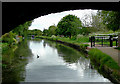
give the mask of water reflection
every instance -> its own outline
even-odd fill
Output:
[[[25,82],[105,82],[110,81],[108,80],[102,76],[95,70],[90,68],[90,60],[87,59],[81,56],[84,55],[80,53],[73,49],[60,44],[55,43],[57,42],[46,41],[48,40],[43,40],[37,43],[33,41],[30,41],[30,45],[29,46],[33,54],[33,58],[32,62],[29,62],[26,67],[26,75]],[[38,55],[40,56],[38,60],[37,58],[37,54]]]
[[[3,54],[4,59],[3,63],[4,62],[8,64],[7,68],[4,68],[3,71],[3,81],[12,82],[18,82],[22,81],[27,82],[106,82],[110,81],[108,80],[102,76],[95,70],[90,68],[90,60],[83,57],[82,56],[83,54],[71,48],[55,42],[44,40],[34,40],[36,39],[28,41],[23,41],[23,42],[19,44],[18,48],[17,48],[14,53],[11,48]],[[22,58],[18,57],[21,56],[22,56]],[[38,57],[39,55],[39,59]]]
[[[18,46],[18,47],[14,52],[15,46],[14,48],[10,48],[6,51],[2,53],[2,58],[3,56],[2,61],[3,59],[2,63],[4,64],[7,64],[7,66],[2,68],[2,82],[15,82],[24,81],[25,77],[25,67],[28,62],[29,59],[31,59],[32,54],[27,44],[27,41],[25,41],[21,42]],[[24,57],[22,60],[20,57],[20,56]]]

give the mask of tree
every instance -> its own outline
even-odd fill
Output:
[[[49,30],[45,29],[43,31],[43,36],[48,36],[48,31]]]
[[[106,30],[106,26],[104,25],[102,20],[97,13],[97,15],[93,15],[92,13],[92,20],[91,24],[93,29],[93,32],[100,31],[105,31]]]
[[[32,35],[41,36],[42,35],[42,31],[38,29],[33,29],[35,30],[28,30],[28,35]]]
[[[85,27],[89,27],[90,23],[91,25],[91,20],[92,18],[90,14],[85,14],[82,18],[82,20],[83,24],[81,24]]]
[[[48,30],[48,34],[49,36],[56,35],[56,31],[57,27],[55,25],[51,25],[53,26],[50,26]]]
[[[79,34],[85,35],[89,35],[90,31],[90,27],[82,27],[82,29],[79,29]]]
[[[98,11],[98,14],[103,21],[103,25],[104,23],[110,31],[111,30],[115,31],[119,29],[120,23],[120,19],[119,21],[120,16],[120,12],[111,11],[107,11],[101,10],[103,11]]]
[[[2,42],[4,43],[8,43],[9,46],[13,45],[11,44],[16,44],[16,40],[14,39],[15,35],[14,32],[13,34],[11,30],[9,33],[4,33],[6,34],[2,35],[1,39],[2,37]]]
[[[63,35],[71,38],[71,36],[76,36],[78,32],[77,31],[79,27],[82,27],[82,24],[79,18],[76,18],[78,17],[74,15],[70,15],[70,14],[62,18],[59,22],[57,26],[58,27],[57,32],[59,35]]]
[[[25,24],[20,25],[12,30],[13,33],[15,33],[20,36],[27,37],[27,35],[28,29],[32,22],[33,21],[28,21],[24,23]]]

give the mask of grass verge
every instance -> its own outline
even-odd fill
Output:
[[[117,63],[108,55],[104,53],[98,49],[94,48],[95,49],[92,49],[88,52],[90,60],[91,60],[91,63],[92,61],[94,65],[98,67],[96,68],[100,71],[103,71],[107,73],[107,76],[108,74],[110,78],[111,76],[111,79],[115,81],[116,83],[116,81],[120,83],[120,66],[117,64],[119,63]]]

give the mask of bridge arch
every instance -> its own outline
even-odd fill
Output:
[[[69,10],[84,9],[91,9],[104,10],[108,10],[119,11],[119,3],[115,2],[116,3],[102,3],[104,2],[97,3],[99,2],[95,3],[90,2],[90,3],[83,2],[77,3],[79,2],[3,2],[2,5],[2,34],[3,34],[10,31],[11,30],[21,24],[26,23],[24,22],[29,21],[41,16],[46,15],[51,13],[55,13]]]

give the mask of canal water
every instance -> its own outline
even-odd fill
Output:
[[[23,42],[19,44],[17,49],[13,52],[13,50],[12,49],[8,49],[5,53],[4,51],[3,58],[4,59],[3,63],[6,63],[10,66],[8,67],[3,68],[3,82],[110,82],[109,80],[105,78],[97,72],[97,70],[91,68],[90,61],[89,59],[84,58],[84,54],[81,53],[72,48],[69,47],[58,43],[46,40],[42,40],[31,40]]]

